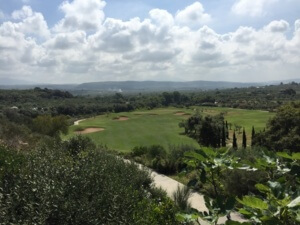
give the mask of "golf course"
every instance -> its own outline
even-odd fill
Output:
[[[268,120],[273,114],[268,112],[256,110],[248,110],[214,107],[202,107],[178,108],[168,107],[170,108],[162,108],[151,110],[139,110],[131,112],[121,113],[110,113],[89,118],[82,120],[69,128],[69,133],[64,139],[80,134],[89,136],[96,144],[105,145],[110,149],[122,152],[129,152],[136,146],[141,146],[160,145],[168,149],[168,145],[177,145],[184,144],[198,146],[197,142],[183,134],[184,130],[178,126],[179,122],[185,120],[197,111],[201,114],[206,115],[215,115],[222,113],[230,125],[231,129],[229,130],[231,139],[232,132],[237,126],[244,127],[247,135],[248,145],[250,144],[252,126],[254,126],[256,132],[262,130],[265,126]],[[241,143],[242,134],[237,132],[238,143]],[[230,144],[230,140],[227,142]]]

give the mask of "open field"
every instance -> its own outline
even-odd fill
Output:
[[[81,122],[77,125],[71,126],[69,130],[69,135],[63,138],[67,138],[75,134],[76,131],[82,131],[88,128],[103,128],[97,132],[87,133],[85,135],[89,136],[98,144],[102,144],[106,145],[111,149],[128,152],[135,146],[147,145],[146,146],[157,144],[161,145],[168,149],[168,145],[188,144],[198,146],[198,144],[192,139],[184,135],[182,135],[183,129],[178,127],[179,122],[187,118],[191,115],[195,113],[196,108],[198,108],[200,113],[213,115],[223,112],[225,113],[225,119],[232,124],[233,129],[235,124],[245,127],[249,140],[250,140],[252,124],[255,126],[256,131],[263,129],[265,126],[266,122],[272,115],[271,113],[260,111],[223,108],[194,107],[189,109],[167,108],[156,109],[152,110],[128,112],[129,113],[111,113],[87,119]],[[241,134],[237,137],[241,139]]]

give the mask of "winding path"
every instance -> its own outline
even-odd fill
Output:
[[[79,125],[79,123],[87,119],[80,119],[82,120],[78,120],[74,122],[74,125],[77,126]]]
[[[151,177],[153,178],[153,182],[156,187],[161,188],[166,191],[167,195],[171,198],[172,198],[172,194],[177,190],[177,187],[183,187],[184,185],[179,182],[164,175],[159,174],[155,172],[151,171]],[[208,211],[207,207],[205,206],[205,202],[203,196],[197,192],[193,192],[189,199],[190,204],[191,202],[191,207],[199,211]],[[231,213],[231,219],[235,221],[245,222],[247,220],[245,220],[237,213]],[[218,223],[223,223],[226,221],[226,217],[223,217],[219,219]],[[210,224],[199,219],[199,222],[203,225],[208,225]]]

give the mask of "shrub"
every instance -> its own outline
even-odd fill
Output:
[[[92,148],[86,148],[90,143],[83,137],[76,137],[67,143],[55,142],[51,144],[41,144],[37,150],[25,156],[23,163],[17,166],[17,172],[13,171],[13,176],[9,179],[2,177],[3,181],[0,185],[0,224],[44,224],[48,225],[57,224],[162,224],[178,224],[175,220],[176,207],[166,197],[162,198],[155,197],[150,186],[151,180],[148,172],[140,170],[136,165],[125,162],[102,149],[96,150]],[[76,157],[64,149],[73,150],[74,145],[77,153]],[[75,145],[83,143],[81,147]]]
[[[180,187],[178,186],[176,191],[173,194],[173,198],[175,203],[179,208],[182,212],[187,212],[191,209],[191,205],[188,201],[189,197],[191,196],[191,192],[187,186]]]

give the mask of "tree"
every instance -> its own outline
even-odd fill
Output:
[[[237,141],[235,132],[234,130],[233,137],[233,147],[232,145],[233,149],[237,149],[238,148],[237,143]]]
[[[38,132],[38,133],[54,137],[55,136],[59,136],[60,133],[67,134],[68,132],[68,126],[67,117],[62,115],[58,116],[52,117],[49,115],[43,115],[39,116],[33,120],[33,131]]]
[[[226,135],[225,126],[223,122],[222,133],[222,147],[226,147]]]
[[[252,127],[252,131],[251,138],[251,146],[254,146],[255,130],[253,125]]]
[[[247,140],[246,135],[245,128],[243,128],[243,132],[242,143],[243,148],[246,148],[247,146]]]
[[[222,141],[222,127],[224,123],[224,118],[222,115],[212,116],[206,116],[204,117],[198,113],[195,114],[195,115],[191,117],[187,120],[180,123],[179,126],[184,128],[185,130],[185,134],[192,138],[194,138],[200,145],[210,147],[208,146],[216,148],[221,146],[220,145]]]
[[[293,152],[300,152],[300,101],[296,102],[292,102],[279,108],[275,116],[268,121],[266,128],[266,130],[260,133],[255,135],[255,144],[259,145],[264,146],[272,150],[287,150]]]
[[[225,123],[226,125],[226,138],[229,139],[229,131],[227,119]]]

